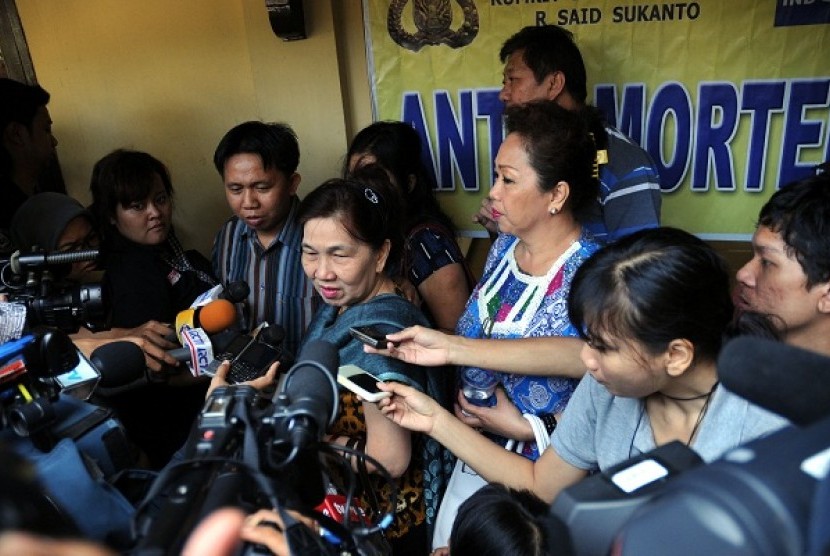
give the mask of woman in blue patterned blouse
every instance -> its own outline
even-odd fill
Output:
[[[579,212],[596,197],[598,189],[595,167],[597,152],[592,133],[602,133],[579,115],[568,112],[553,103],[542,102],[507,109],[506,115],[507,135],[495,159],[495,181],[489,194],[500,234],[490,250],[481,280],[475,288],[456,327],[456,334],[469,338],[516,338],[550,336],[574,337],[578,335],[568,316],[567,297],[575,270],[600,246],[580,224]],[[547,444],[545,422],[563,410],[579,380],[571,376],[533,376],[494,371],[483,368],[459,367],[459,373],[491,374],[501,386],[496,390],[495,405],[484,407],[470,403],[461,395],[457,396],[456,417],[506,448],[535,461]],[[456,496],[456,483],[453,479],[442,503],[433,546],[445,546],[457,505],[466,497],[466,489],[458,488],[462,495]],[[458,462],[454,476],[469,472],[463,462]]]

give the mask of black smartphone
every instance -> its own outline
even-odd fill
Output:
[[[368,325],[370,326],[350,327],[349,330],[351,336],[365,344],[377,349],[386,349],[391,345],[398,345],[385,337],[386,334],[374,326]]]
[[[273,362],[280,360],[282,354],[282,350],[257,341],[250,344],[237,356],[231,359],[231,363],[227,378],[228,384],[236,384],[252,380],[264,375],[268,370]]]
[[[231,360],[242,352],[248,345],[254,341],[254,338],[249,335],[240,333],[235,335],[229,343],[221,348],[222,349],[213,355],[218,362]]]
[[[280,367],[282,371],[286,371],[292,363],[290,355],[283,349],[264,343],[249,335],[239,334],[220,352],[215,355],[215,360],[208,367],[207,374],[213,375],[220,364],[224,361],[230,361],[231,365],[226,378],[229,384],[236,384],[252,380],[265,374],[274,361],[280,361]]]

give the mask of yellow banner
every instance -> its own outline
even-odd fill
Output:
[[[560,24],[573,32],[586,63],[591,101],[604,111],[609,122],[644,146],[658,165],[663,193],[663,222],[712,239],[748,239],[760,207],[776,188],[813,172],[814,165],[830,158],[830,3],[826,0],[703,0],[696,2],[648,2],[581,0],[364,0],[375,117],[412,122],[428,143],[441,201],[461,230],[477,236],[482,230],[469,221],[492,182],[492,160],[502,140],[500,89],[502,65],[497,56],[502,42],[525,25]]]

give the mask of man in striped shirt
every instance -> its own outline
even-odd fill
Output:
[[[302,228],[295,223],[295,215],[299,202],[296,192],[301,179],[296,170],[299,163],[299,148],[295,133],[287,124],[250,121],[234,127],[221,140],[214,154],[214,163],[223,179],[227,201],[234,214],[222,227],[215,239],[212,256],[213,268],[222,283],[244,280],[251,287],[242,319],[243,329],[250,329],[264,322],[281,325],[285,331],[284,347],[296,355],[304,332],[319,301],[311,282],[305,276],[301,262]]]
[[[583,59],[570,31],[554,25],[527,26],[506,40],[500,51],[500,58],[504,64],[502,89],[499,95],[500,100],[507,106],[542,100],[552,101],[569,110],[578,111],[585,109],[587,94],[586,72]],[[610,242],[635,231],[660,225],[661,194],[658,174],[652,159],[642,148],[613,127],[605,126],[607,137],[607,161],[599,160],[600,195],[597,200],[579,220],[599,241]],[[489,202],[485,199],[475,219],[492,233],[496,233],[496,224],[491,220]]]

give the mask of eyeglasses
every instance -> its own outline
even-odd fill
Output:
[[[65,253],[98,248],[100,243],[98,235],[95,231],[91,231],[81,240],[68,243],[64,243],[58,246],[58,251]]]

